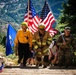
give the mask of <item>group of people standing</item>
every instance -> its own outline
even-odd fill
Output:
[[[74,38],[70,33],[71,30],[70,27],[65,27],[64,32],[64,33],[59,36],[55,41],[56,45],[54,44],[52,47],[51,46],[53,39],[50,35],[48,31],[45,31],[45,25],[42,23],[41,22],[38,26],[38,31],[33,34],[28,30],[28,24],[26,22],[22,22],[21,25],[21,29],[17,31],[16,37],[14,43],[15,43],[15,47],[14,47],[16,55],[18,55],[18,62],[20,65],[22,60],[22,66],[26,66],[27,62],[28,59],[32,57],[34,57],[36,63],[35,63],[37,67],[42,66],[44,67],[42,68],[46,68],[49,64],[58,64],[60,66],[65,65],[66,67],[70,65],[72,60],[72,49],[75,54],[76,48],[75,40]],[[56,48],[54,49],[56,49],[55,54],[53,51],[53,49],[52,51],[54,45],[55,45]],[[53,61],[52,59],[53,57]],[[65,60],[65,64],[64,62]]]

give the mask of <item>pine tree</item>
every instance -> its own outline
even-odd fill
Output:
[[[71,32],[72,34],[76,34],[76,4],[75,0],[68,0],[68,2],[63,4],[63,8],[61,17],[60,18],[59,23],[62,24],[62,23],[66,24],[66,25],[71,27]]]

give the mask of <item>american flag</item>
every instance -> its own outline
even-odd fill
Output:
[[[28,23],[28,27],[31,32],[33,33],[37,31],[38,29],[38,24],[39,24],[41,20],[38,16],[35,10],[31,1],[32,0],[28,0],[28,6],[27,6],[24,18],[24,21]]]
[[[53,35],[57,34],[57,30],[53,28],[52,27],[53,23],[56,22],[56,21],[52,13],[52,10],[51,12],[48,4],[47,1],[45,1],[44,6],[43,6],[40,18],[42,19],[42,24],[43,22],[45,26],[45,30],[49,32],[51,36],[55,36]]]

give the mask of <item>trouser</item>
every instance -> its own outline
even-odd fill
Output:
[[[26,62],[29,57],[30,50],[29,49],[29,44],[28,43],[24,44],[19,42],[18,47],[18,54],[19,60],[18,58],[18,63],[20,63],[23,58],[23,65],[26,65]]]
[[[42,57],[37,57],[39,56],[36,57],[37,63],[37,64],[41,64],[47,66],[49,62],[49,58],[48,60],[49,56],[50,55],[45,55],[45,57],[44,55],[42,59]]]
[[[61,65],[70,65],[72,60],[72,56],[71,51],[70,51],[66,49],[65,51],[63,50],[59,50],[58,55],[58,64]]]

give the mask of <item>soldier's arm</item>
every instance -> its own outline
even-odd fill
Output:
[[[63,45],[63,40],[61,35],[60,35],[57,40],[57,45],[60,47],[64,46]]]
[[[73,49],[74,52],[76,52],[76,39],[75,41],[74,37],[72,37],[72,41],[71,42]]]
[[[74,53],[75,57],[76,55],[76,40],[74,38],[72,41],[72,45]]]

